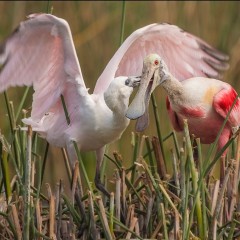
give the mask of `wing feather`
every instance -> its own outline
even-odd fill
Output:
[[[208,76],[214,78],[220,78],[220,73],[228,69],[228,56],[215,49],[199,38],[191,34],[184,31],[175,25],[163,24],[151,24],[135,31],[127,38],[112,58],[99,78],[95,87],[94,93],[100,93],[106,90],[111,81],[116,77],[121,75],[125,76],[136,75],[141,75],[142,70],[143,60],[148,54],[157,53],[167,64],[171,73],[180,81],[189,78],[199,76]]]
[[[4,91],[11,86],[28,86],[33,85],[35,92],[33,96],[32,112],[31,115],[32,119],[40,119],[50,108],[54,108],[54,106],[59,99],[59,96],[67,91],[72,91],[72,89],[67,90],[66,86],[67,82],[71,82],[70,88],[76,88],[76,83],[86,88],[83,79],[80,67],[75,50],[70,29],[68,23],[64,20],[49,14],[33,14],[25,21],[21,22],[17,29],[13,32],[11,36],[7,38],[0,48],[0,64],[2,64],[2,69],[0,75],[0,91]]]
[[[233,104],[234,104],[232,110],[229,115],[228,122],[232,127],[238,127],[240,124],[240,100],[237,93],[231,86],[226,83],[225,83],[226,88],[224,88],[215,95],[213,101],[213,106],[217,113],[225,119]]]

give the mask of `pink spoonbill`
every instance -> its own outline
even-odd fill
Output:
[[[33,85],[34,90],[31,115],[27,118],[22,120],[25,124],[31,125],[33,130],[37,132],[51,144],[60,147],[66,147],[73,164],[76,158],[73,141],[76,141],[81,151],[95,151],[97,159],[95,181],[96,187],[107,195],[110,195],[100,182],[100,168],[102,163],[105,145],[118,139],[129,124],[129,119],[125,117],[128,106],[129,99],[134,87],[139,84],[139,78],[130,76],[141,76],[143,59],[148,54],[155,52],[162,56],[175,78],[183,79],[195,76],[208,76],[217,77],[221,71],[226,69],[228,57],[213,48],[209,44],[173,25],[165,24],[152,24],[139,29],[132,33],[124,42],[111,59],[97,81],[93,94],[89,94],[84,81],[74,45],[70,28],[65,20],[50,14],[30,14],[28,19],[20,23],[18,27],[4,42],[0,47],[0,63],[2,67],[0,75],[0,92],[11,86]],[[64,96],[71,123],[67,123],[60,96]]]
[[[142,71],[141,84],[137,93],[127,112],[127,116],[133,119],[141,116],[144,112],[145,105],[149,103],[144,100],[149,98],[150,93],[159,85],[163,87],[167,93],[167,108],[170,119],[174,129],[177,131],[183,131],[183,119],[188,119],[189,132],[199,138],[202,143],[210,144],[210,143],[214,142],[232,106],[234,106],[230,113],[228,120],[222,132],[218,141],[218,150],[220,150],[227,142],[232,134],[240,126],[240,100],[235,90],[227,83],[212,78],[198,77],[189,78],[182,81],[173,76],[163,59],[157,54],[150,54],[145,58]]]

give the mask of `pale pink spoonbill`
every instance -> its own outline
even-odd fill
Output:
[[[156,86],[160,85],[167,91],[167,108],[170,119],[173,126],[176,131],[183,131],[183,119],[188,119],[189,132],[199,138],[202,143],[210,144],[214,142],[233,104],[233,108],[230,113],[228,120],[221,133],[218,143],[218,151],[226,144],[233,132],[237,130],[240,124],[240,100],[235,90],[227,83],[212,78],[198,77],[189,78],[182,81],[173,76],[162,58],[157,54],[149,54],[144,60],[141,81],[139,89],[127,112],[127,116],[131,118],[139,118],[144,112],[143,107],[146,103],[144,99],[149,99],[150,92],[152,92]]]
[[[0,47],[0,63],[2,67],[0,75],[0,92],[11,86],[33,85],[34,90],[31,116],[22,121],[29,125],[51,144],[60,147],[66,147],[71,160],[75,161],[75,152],[72,141],[76,141],[80,150],[85,151],[96,150],[97,165],[96,169],[95,182],[97,188],[108,194],[100,181],[100,169],[104,153],[105,145],[119,139],[121,135],[130,122],[125,116],[133,87],[139,83],[139,78],[130,76],[141,76],[143,57],[153,52],[159,53],[167,63],[173,75],[179,79],[183,79],[195,76],[219,76],[219,72],[226,69],[228,57],[216,50],[200,39],[184,31],[176,26],[167,24],[152,24],[139,29],[130,35],[116,52],[97,81],[93,94],[89,94],[84,82],[69,26],[65,20],[49,14],[32,14],[12,33]],[[64,96],[70,119],[70,124],[67,123],[61,100],[60,95]],[[89,61],[94,62],[94,56],[89,56]]]

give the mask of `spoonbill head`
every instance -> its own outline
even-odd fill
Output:
[[[176,131],[183,131],[183,119],[188,119],[189,132],[199,138],[200,138],[201,142],[208,144],[214,142],[232,106],[234,106],[230,113],[228,120],[222,132],[218,142],[218,150],[220,150],[227,142],[231,136],[238,128],[240,124],[240,100],[235,90],[227,83],[216,79],[203,77],[195,77],[180,81],[173,76],[162,58],[156,54],[151,54],[144,59],[141,81],[141,85],[135,98],[129,107],[126,115],[136,118],[144,114],[145,109],[142,107],[138,108],[138,104],[145,106],[148,104],[150,93],[158,86],[162,86],[167,93],[167,109],[173,126]]]
[[[162,69],[165,64],[165,63],[161,61],[160,55],[156,54],[149,54],[144,60],[142,73],[141,80],[141,86],[138,91],[128,109],[126,116],[131,119],[136,119],[144,115],[145,112],[147,111],[151,94],[154,90],[161,82],[160,73],[161,75],[164,70]],[[162,72],[160,70],[161,68]]]

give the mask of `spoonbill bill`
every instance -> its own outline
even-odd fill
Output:
[[[225,82],[211,78],[201,77],[196,77],[190,78],[180,81],[170,73],[170,71],[163,59],[157,54],[149,54],[144,60],[141,81],[139,89],[127,112],[127,116],[131,119],[135,119],[141,116],[145,111],[145,107],[148,101],[150,93],[158,86],[162,86],[167,93],[167,108],[170,119],[174,129],[177,131],[183,131],[183,119],[187,119],[188,121],[189,132],[199,138],[200,138],[201,142],[207,144],[214,142],[232,106],[233,107],[229,115],[227,123],[225,125],[218,141],[218,151],[226,144],[233,132],[237,130],[240,124],[240,100],[237,93],[232,86]]]
[[[66,147],[72,163],[75,161],[76,157],[73,145],[73,140],[77,142],[80,151],[96,151],[96,163],[95,186],[108,196],[109,194],[100,181],[100,170],[104,153],[105,145],[118,139],[129,124],[129,120],[125,116],[133,87],[139,85],[139,78],[129,76],[141,76],[143,57],[153,52],[159,53],[167,63],[173,75],[179,79],[183,79],[195,76],[210,76],[217,77],[221,71],[226,70],[228,57],[215,49],[199,38],[184,31],[175,25],[163,24],[152,24],[139,29],[132,33],[124,42],[111,59],[97,81],[93,93],[89,94],[84,81],[74,45],[70,28],[65,20],[50,14],[30,14],[27,20],[21,22],[17,28],[3,43],[0,47],[0,63],[2,67],[0,75],[0,93],[11,86],[33,85],[34,90],[32,108],[30,117],[22,120],[26,124],[31,125],[33,130],[37,132],[51,144],[60,147]],[[64,96],[71,123],[67,123],[60,96]],[[93,61],[93,56],[88,60]]]

